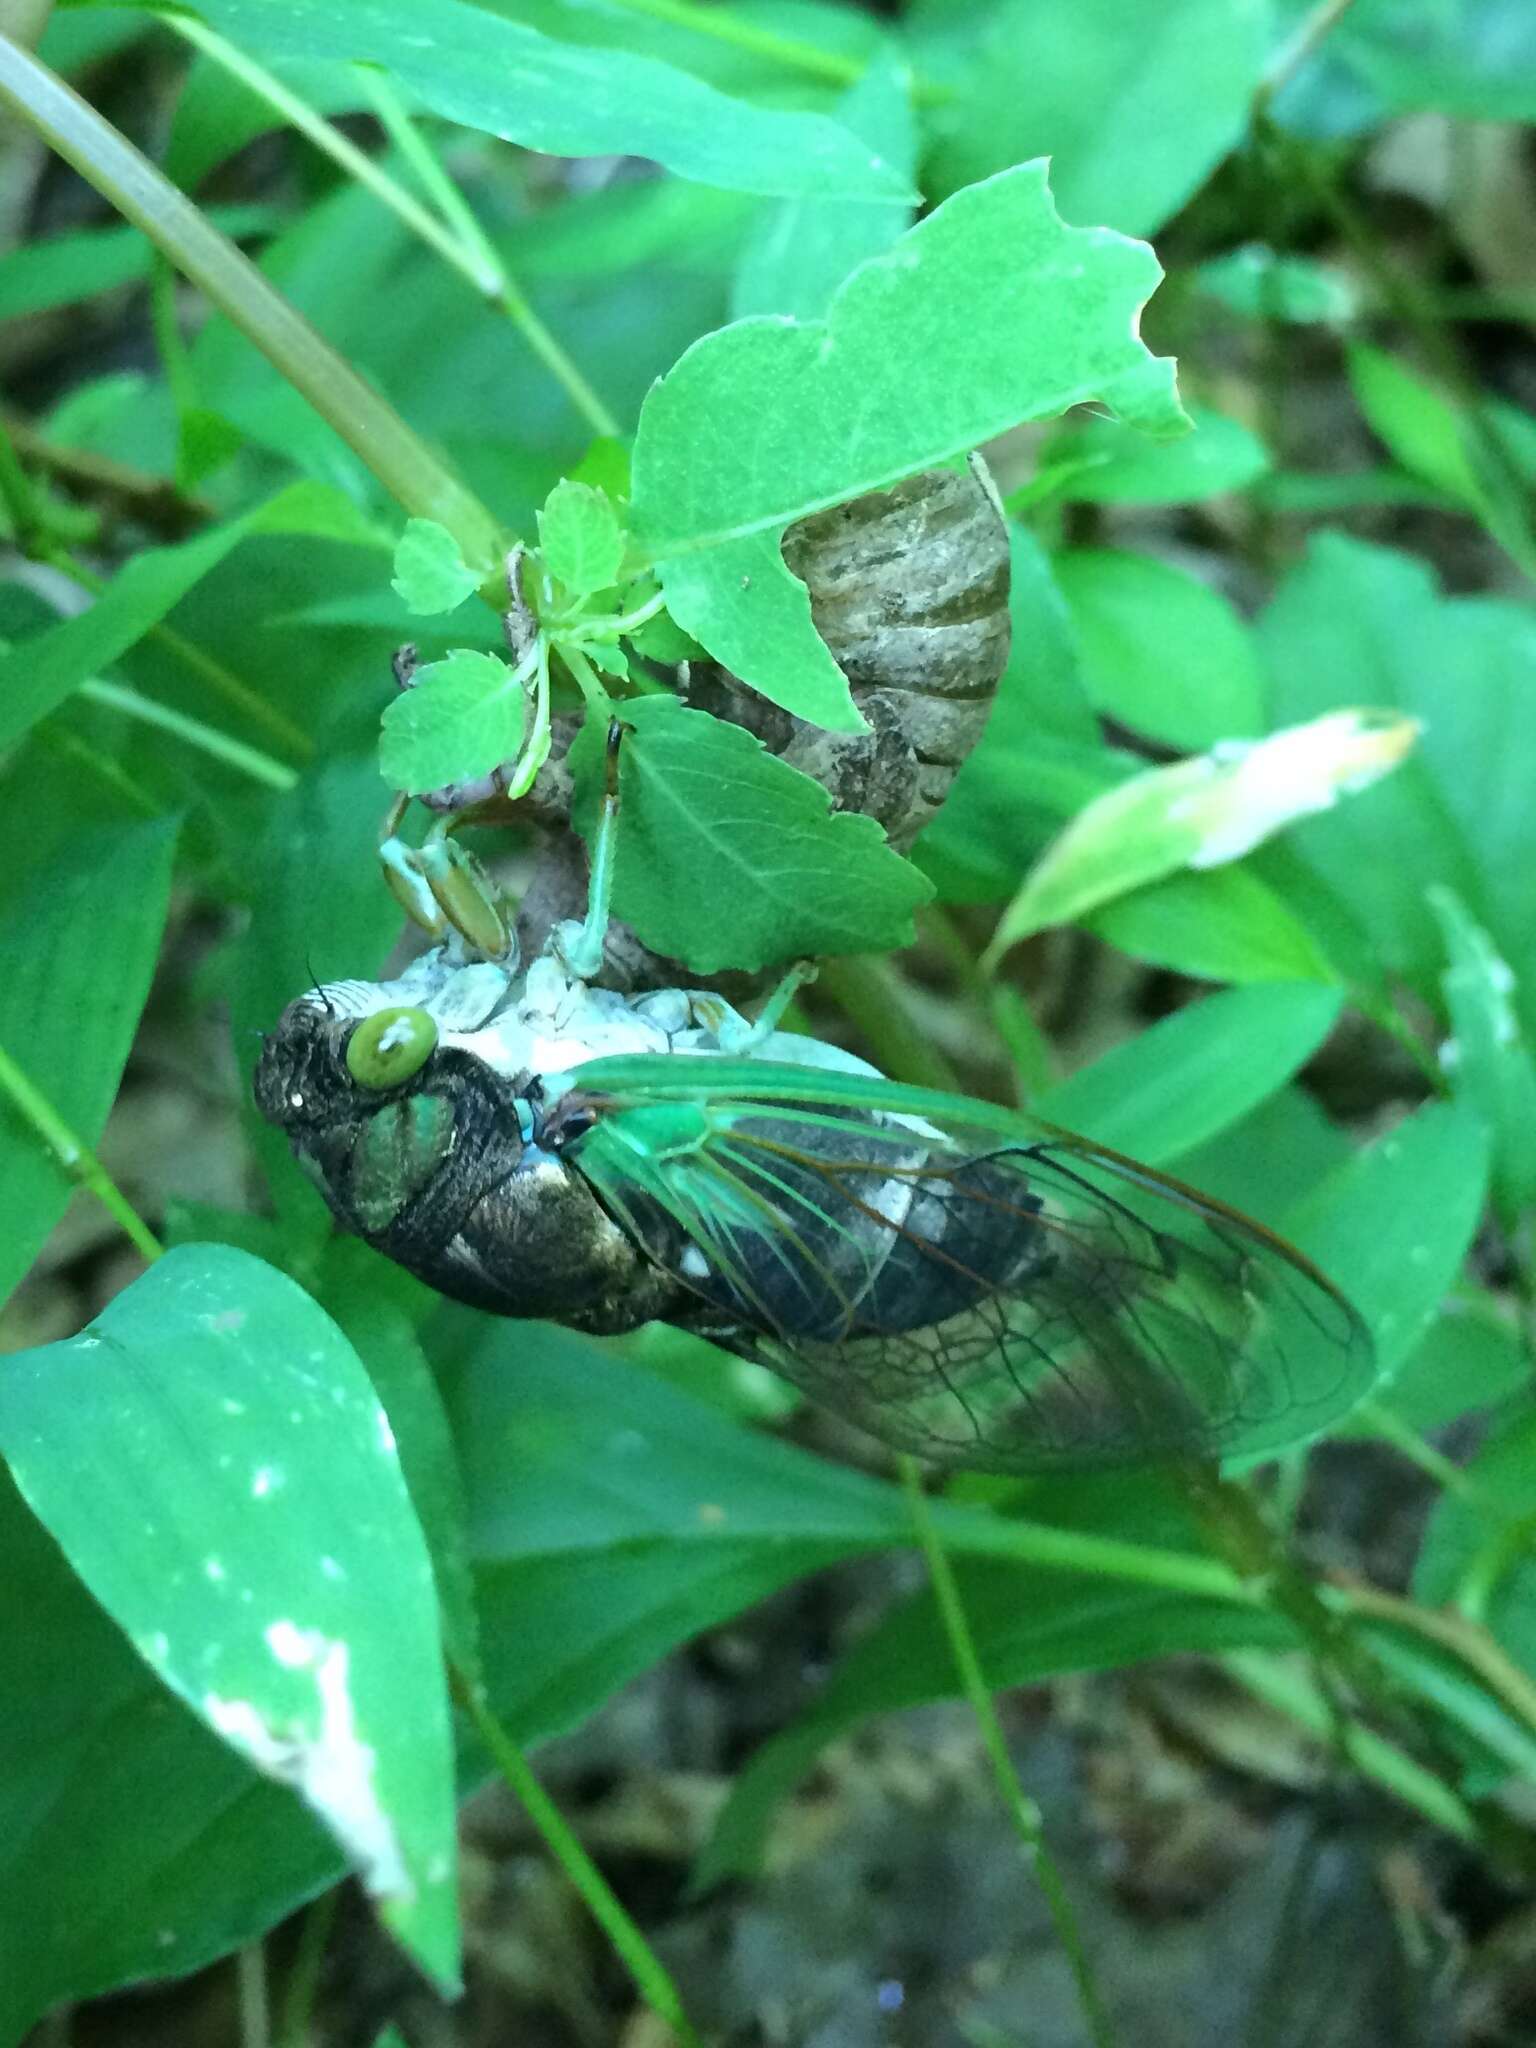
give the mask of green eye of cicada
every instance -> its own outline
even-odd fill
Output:
[[[411,1078],[422,1068],[436,1046],[438,1033],[434,1019],[419,1007],[390,1007],[369,1015],[356,1028],[346,1046],[346,1066],[357,1084],[372,1089],[387,1089]]]

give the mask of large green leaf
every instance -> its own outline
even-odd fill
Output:
[[[567,43],[458,0],[413,0],[406,10],[385,0],[350,0],[340,9],[322,0],[191,0],[195,11],[239,44],[267,55],[350,60],[382,67],[440,116],[536,150],[563,156],[644,156],[702,183],[764,194],[835,192],[876,201],[904,195],[904,181],[866,145],[825,116],[765,110],[725,96],[682,71],[650,58]]]
[[[1031,1105],[1042,1116],[1151,1164],[1161,1164],[1216,1136],[1281,1087],[1318,1048],[1339,1016],[1342,998],[1336,989],[1305,984],[1270,984],[1228,991],[1187,1007],[1096,1060]]]
[[[832,812],[828,794],[808,776],[773,757],[747,732],[657,694],[625,704],[625,721],[635,729],[620,755],[623,787],[613,905],[649,945],[705,974],[726,968],[752,969],[801,957],[887,949],[911,942],[913,911],[931,892],[921,872],[891,850],[876,822],[859,812]],[[600,801],[602,732],[590,721],[571,752],[581,791],[580,816],[591,822]]]
[[[939,137],[927,174],[930,186],[942,194],[1020,160],[1048,153],[1064,217],[1082,223],[1103,222],[1130,233],[1151,234],[1179,208],[1242,135],[1268,49],[1269,14],[1263,0],[1162,0],[1152,9],[1125,5],[1125,0],[1078,0],[1070,7],[1043,7],[1034,0],[1008,0],[986,13],[979,36],[968,21],[970,54],[959,66],[959,90],[938,115]]]
[[[1536,975],[1536,816],[1529,799],[1536,761],[1533,678],[1536,674],[1536,619],[1526,608],[1497,600],[1441,598],[1429,570],[1409,556],[1335,534],[1319,535],[1259,621],[1260,647],[1270,674],[1270,705],[1276,722],[1311,717],[1349,702],[1395,706],[1424,724],[1416,752],[1393,777],[1324,817],[1305,820],[1290,835],[1291,844],[1358,919],[1386,971],[1408,978],[1427,998],[1436,995],[1443,950],[1427,892],[1436,883],[1452,888],[1529,993]]]
[[[1512,1228],[1536,1198],[1536,1156],[1531,1145],[1536,1126],[1536,1067],[1516,1009],[1513,973],[1451,890],[1437,887],[1430,891],[1431,905],[1445,933],[1447,966],[1441,981],[1453,1035],[1441,1049],[1441,1062],[1450,1073],[1453,1095],[1470,1106],[1486,1125],[1493,1148],[1492,1181],[1494,1195],[1506,1224]]]
[[[1082,653],[1084,682],[1095,708],[1145,736],[1184,751],[1196,751],[1226,739],[1257,736],[1264,728],[1263,683],[1250,636],[1228,600],[1184,571],[1148,556],[1112,549],[1064,550],[1053,564],[1072,617]]]
[[[660,570],[673,616],[734,673],[798,714],[843,731],[859,727],[843,677],[813,628],[807,591],[782,562],[780,539],[790,521],[941,463],[1025,420],[1053,417],[1072,405],[1098,398],[1132,423],[1165,434],[1182,425],[1169,361],[1150,357],[1135,333],[1136,315],[1161,275],[1148,248],[1106,231],[1066,228],[1054,210],[1042,165],[1032,163],[960,192],[844,283],[821,323],[745,320],[698,341],[647,396],[636,435],[632,515],[636,535]]]
[[[190,1972],[249,1942],[342,1874],[345,1865],[332,1840],[291,1794],[259,1776],[168,1691],[84,1588],[0,1468],[0,1639],[26,1653],[0,1657],[0,1734],[7,1765],[0,1777],[0,1889],[29,1908],[0,1914],[0,2039],[10,2048],[51,2006],[147,1979]]]
[[[1314,937],[1280,895],[1242,863],[1212,869],[1183,871],[1133,891],[1086,914],[1080,921],[1086,928],[1132,956],[1196,978],[1237,982],[1308,980],[1331,982],[1338,978]]]
[[[308,1295],[267,1264],[226,1246],[177,1247],[121,1295],[78,1338],[9,1357],[0,1371],[0,1447],[23,1496],[84,1582],[161,1681],[248,1762],[298,1793],[354,1864],[396,1935],[445,1988],[458,1981],[452,1752],[431,1564],[400,1468],[393,1433],[370,1380],[339,1330]]]
[[[167,910],[177,831],[175,820],[159,820],[85,835],[12,889],[0,910],[0,1044],[83,1144],[94,1147],[106,1122],[149,989]],[[8,1103],[0,1112],[0,1299],[21,1279],[69,1201],[76,1183]]]

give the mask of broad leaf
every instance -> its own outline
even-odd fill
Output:
[[[246,1761],[296,1791],[336,1839],[399,1938],[445,1989],[458,1982],[452,1751],[430,1564],[382,1405],[350,1346],[312,1298],[275,1270],[227,1246],[185,1246],[169,1252],[76,1339],[9,1357],[0,1373],[0,1447],[23,1496],[87,1586],[161,1680]]]

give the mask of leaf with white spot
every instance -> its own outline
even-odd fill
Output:
[[[1230,740],[1189,759],[1133,776],[1090,802],[1041,856],[1003,916],[986,958],[992,965],[1011,944],[1046,926],[1064,923],[1181,869],[1202,870],[1235,861],[1295,820],[1331,808],[1341,797],[1364,789],[1400,764],[1421,731],[1418,720],[1395,713],[1352,708],[1281,730],[1257,741]]]
[[[458,1973],[452,1753],[432,1570],[383,1409],[354,1351],[316,1302],[277,1270],[229,1246],[191,1245],[171,1250],[75,1339],[15,1354],[0,1372],[0,1447],[22,1494],[85,1585],[163,1682],[260,1771],[295,1790],[348,1854],[393,1932],[443,1988],[454,1988]]]
[[[1441,1062],[1449,1075],[1453,1096],[1469,1105],[1485,1125],[1493,1143],[1492,1190],[1503,1219],[1511,1227],[1536,1199],[1536,1158],[1532,1154],[1531,1133],[1536,1127],[1536,1067],[1518,1015],[1515,976],[1483,927],[1474,921],[1453,889],[1435,885],[1427,897],[1444,935],[1447,965],[1440,979],[1453,1034],[1441,1045]]]

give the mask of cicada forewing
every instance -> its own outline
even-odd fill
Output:
[[[1355,1310],[1319,1269],[1263,1226],[1188,1188],[1078,1137],[1015,1118],[1020,1137],[1004,1141],[946,1106],[954,1100],[887,1084],[819,1083],[821,1100],[788,1100],[794,1079],[715,1088],[698,1072],[689,1126],[678,1122],[679,1083],[659,1102],[642,1087],[589,1087],[586,1131],[568,1157],[621,1226],[699,1302],[699,1326],[773,1367],[817,1400],[891,1445],[946,1465],[1011,1473],[1133,1463],[1161,1457],[1258,1455],[1317,1434],[1359,1401],[1371,1382],[1371,1343]],[[577,1077],[606,1080],[613,1061]]]

